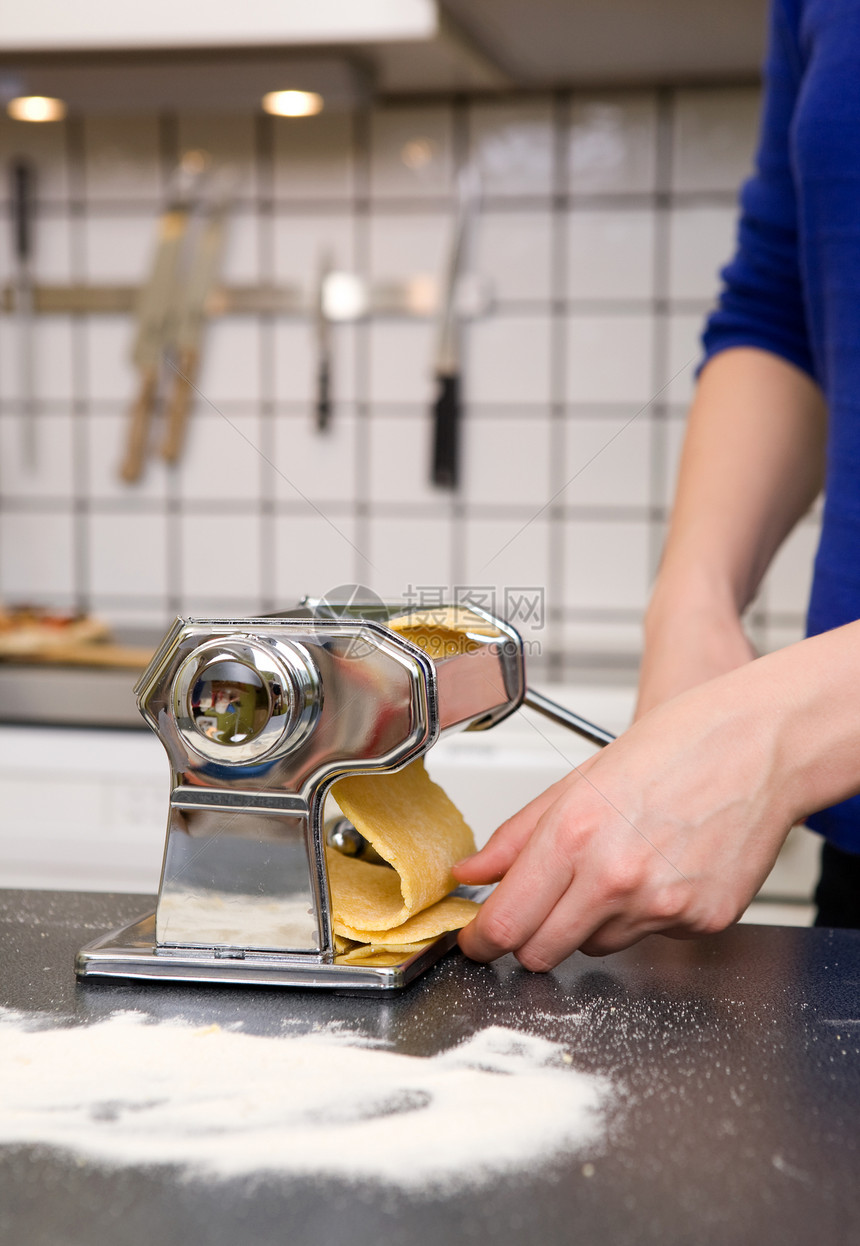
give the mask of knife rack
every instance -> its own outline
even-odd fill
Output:
[[[323,297],[324,314],[332,322],[348,322],[373,317],[403,317],[425,319],[435,316],[439,308],[440,288],[437,278],[430,275],[420,275],[400,281],[370,283],[353,273],[331,272],[326,279]],[[233,286],[216,289],[207,304],[206,315],[211,318],[232,315],[265,315],[308,317],[316,314],[315,290],[294,285],[277,286]],[[133,313],[137,305],[138,288],[133,285],[38,285],[33,288],[33,311],[37,314],[73,314],[92,315]],[[461,319],[477,319],[489,313],[493,303],[492,292],[488,282],[476,274],[464,273],[458,284],[457,309]],[[0,293],[0,309],[7,314],[15,313],[15,288],[7,285]]]

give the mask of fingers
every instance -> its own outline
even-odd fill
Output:
[[[602,956],[625,949],[651,933],[673,929],[690,920],[692,892],[691,884],[664,861],[656,863],[652,854],[633,841],[624,826],[616,824],[614,836],[609,827],[582,854],[570,888],[529,940],[516,950],[517,957],[526,968],[542,971],[552,968],[573,951],[579,950],[588,955]],[[723,917],[708,910],[708,919]]]
[[[473,922],[459,933],[460,948],[472,959],[487,962],[507,952],[524,946],[541,926],[572,882],[575,858],[563,801],[558,801],[543,816],[495,891],[485,902]]]
[[[593,932],[595,927],[600,928],[606,914],[582,902],[579,889],[574,883],[560,899],[547,918],[538,928],[514,953],[524,968],[534,972],[546,972],[554,968],[582,945]]]
[[[624,949],[651,932],[684,924],[690,900],[690,883],[632,829],[625,818],[591,789],[583,788],[574,802],[566,792],[543,814],[498,886],[471,924],[460,931],[460,947],[470,958],[485,962],[511,951],[531,971],[548,971],[578,948],[594,956]]]
[[[510,818],[495,831],[486,845],[477,853],[454,866],[452,872],[459,882],[474,885],[495,882],[505,875],[533,832],[540,818],[557,800],[562,789],[566,789],[571,781],[571,776],[567,775],[542,793]]]
[[[659,931],[685,937],[680,932],[664,930],[665,918],[661,912],[645,908],[638,912],[627,912],[624,901],[606,892],[596,878],[594,887],[581,875],[574,875],[564,893],[526,940],[519,939],[521,931],[517,924],[491,913],[490,930],[493,936],[508,937],[508,943],[500,950],[514,953],[524,968],[536,972],[546,972],[554,968],[576,950],[590,956],[605,956],[631,946],[649,934]],[[486,952],[487,945],[478,941],[484,937],[482,929],[473,930],[490,904],[504,887],[504,882],[470,926],[461,931],[460,947],[473,959],[485,960],[491,958],[474,952]]]
[[[562,899],[534,936],[514,954],[524,967],[535,972],[545,972],[554,968],[575,951],[594,957],[601,957],[626,949],[659,928],[659,921],[652,919],[632,920],[618,914],[618,906],[604,902],[600,906],[590,905],[571,889]]]

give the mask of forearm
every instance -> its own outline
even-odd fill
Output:
[[[733,677],[740,680],[741,696],[750,700],[751,712],[761,720],[771,716],[776,723],[777,773],[782,776],[790,821],[798,822],[812,813],[860,792],[860,622],[856,622],[805,640],[764,657]]]
[[[822,488],[826,413],[820,389],[806,374],[780,358],[757,349],[736,348],[716,356],[703,370],[688,421],[673,513],[655,592],[654,611],[669,598],[672,610],[686,604],[731,609],[740,614],[752,598],[776,549]]]
[[[671,524],[659,573],[645,619],[645,645],[640,673],[637,718],[664,700],[749,662],[755,655],[739,621],[777,547],[814,499],[822,484],[826,414],[821,392],[806,374],[774,355],[752,348],[737,348],[718,355],[704,368],[690,414]]]

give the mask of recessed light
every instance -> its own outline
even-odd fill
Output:
[[[415,170],[421,169],[433,160],[435,153],[435,144],[432,140],[425,138],[418,138],[408,141],[403,147],[401,153],[402,162],[409,168]]]
[[[299,90],[283,90],[270,92],[263,96],[262,104],[263,110],[272,115],[290,117],[312,116],[318,114],[322,110],[324,103],[323,98],[319,93]]]
[[[14,120],[29,122],[47,122],[60,121],[65,117],[67,109],[64,101],[57,98],[34,95],[15,97],[7,103],[7,114]]]

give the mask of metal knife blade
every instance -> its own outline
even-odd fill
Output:
[[[432,482],[438,486],[455,490],[459,482],[460,466],[461,367],[459,333],[459,320],[457,312],[457,288],[462,269],[469,231],[477,203],[479,189],[477,171],[468,165],[460,173],[458,180],[458,199],[444,280],[440,288],[440,298],[437,316],[437,347],[435,359],[435,372],[438,388],[433,408],[434,420]]]
[[[317,352],[317,362],[314,415],[317,430],[323,432],[329,427],[332,409],[331,401],[332,343],[332,328],[325,304],[326,284],[332,269],[331,255],[327,251],[322,254],[318,269],[314,301],[314,322]]]
[[[37,442],[35,422],[35,378],[33,336],[34,310],[34,287],[32,270],[33,226],[35,199],[35,171],[31,162],[24,158],[16,158],[10,165],[13,241],[13,249],[16,265],[14,284],[14,305],[18,344],[18,396],[21,418],[21,438],[24,464],[31,470],[35,468],[37,460]]]

